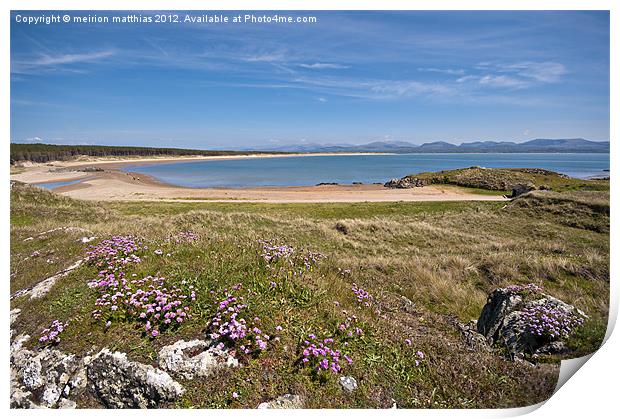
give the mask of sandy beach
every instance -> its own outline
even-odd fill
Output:
[[[147,175],[123,172],[120,168],[127,164],[147,164],[193,160],[209,160],[263,158],[292,158],[302,156],[298,154],[289,155],[263,155],[130,159],[90,159],[34,165],[20,168],[11,174],[11,179],[27,183],[39,183],[60,182],[85,179],[79,183],[55,188],[54,192],[77,199],[88,200],[123,201],[206,202],[248,202],[293,203],[423,201],[473,201],[506,200],[500,196],[486,195],[471,193],[463,189],[450,186],[437,185],[408,189],[393,189],[373,184],[351,185],[337,185],[243,188],[188,188],[162,183]],[[103,171],[86,172],[80,171],[87,167],[96,167]]]

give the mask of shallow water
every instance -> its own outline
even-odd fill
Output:
[[[87,180],[87,178],[81,178],[76,180],[64,181],[55,182],[39,183],[38,183],[34,185],[45,189],[54,189],[59,187],[71,185],[79,183],[85,180]]]
[[[122,170],[146,174],[166,183],[188,187],[230,187],[235,188],[265,186],[300,186],[313,185],[323,182],[335,182],[340,184],[385,182],[391,178],[399,178],[409,174],[477,166],[493,168],[541,168],[580,178],[608,174],[610,156],[606,153],[479,153],[460,154],[439,153],[433,154],[361,155],[308,156],[273,158],[257,158],[230,160],[216,160],[164,163],[157,163],[145,165],[126,165]]]

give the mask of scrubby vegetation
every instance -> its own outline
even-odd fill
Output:
[[[530,169],[526,168],[518,169],[509,168],[505,169],[474,167],[460,169],[448,170],[436,172],[426,172],[407,176],[411,179],[416,178],[428,184],[446,184],[478,189],[508,193],[517,185],[525,185],[530,184],[543,189],[558,191],[583,190],[605,191],[609,189],[609,180],[585,180],[573,178],[543,169]]]
[[[235,155],[261,154],[266,152],[258,152],[250,151],[246,152],[238,151],[214,150],[201,150],[187,149],[119,146],[75,145],[26,144],[10,143],[10,163],[14,164],[21,161],[29,161],[39,163],[44,163],[52,161],[59,161],[75,159],[83,156],[98,157],[121,157],[125,158],[134,157],[142,157],[165,156],[169,157],[182,156],[212,156]]]
[[[540,191],[506,202],[449,202],[329,204],[177,203],[140,202],[90,203],[74,200],[18,183],[11,190],[11,293],[29,287],[87,256],[89,261],[64,277],[41,299],[14,298],[10,306],[23,309],[13,327],[32,336],[48,336],[62,326],[50,343],[64,351],[84,356],[105,347],[126,352],[131,360],[154,364],[157,350],[180,339],[215,338],[236,353],[241,365],[205,379],[181,381],[187,391],[172,407],[251,407],[286,393],[301,395],[307,407],[439,407],[467,408],[524,406],[542,401],[552,394],[558,375],[558,357],[547,357],[533,368],[517,363],[496,354],[467,347],[454,324],[477,318],[490,290],[509,285],[539,286],[552,295],[578,307],[589,316],[568,342],[570,358],[597,350],[604,335],[609,303],[609,193],[586,191],[558,192]],[[343,374],[355,377],[360,387],[353,393],[343,392],[336,379]],[[79,405],[97,407],[94,400],[84,396]],[[83,236],[96,237],[91,243],[82,243]]]

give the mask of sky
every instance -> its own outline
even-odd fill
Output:
[[[71,23],[29,24],[17,21],[17,17],[51,15],[55,12],[15,11],[11,13],[11,141],[31,142],[232,149],[314,143],[327,144],[361,144],[373,141],[406,141],[417,144],[434,141],[463,142],[486,140],[524,141],[535,138],[584,138],[597,141],[609,141],[609,12],[559,11],[512,12],[278,12],[281,16],[316,16],[316,23],[242,23],[214,24],[186,22],[173,24],[137,23]],[[91,12],[66,12],[72,16],[152,16],[158,12]],[[206,13],[174,11],[182,21],[187,13],[195,17]],[[219,12],[231,19],[240,12]]]

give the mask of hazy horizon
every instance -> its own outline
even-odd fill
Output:
[[[303,146],[312,146],[314,145],[323,147],[332,146],[343,146],[347,147],[362,146],[368,144],[377,142],[394,144],[401,143],[407,143],[416,146],[430,143],[445,142],[459,146],[459,145],[468,144],[476,142],[513,142],[517,144],[522,144],[531,141],[541,139],[539,138],[531,138],[520,141],[504,140],[483,140],[455,142],[447,140],[442,140],[430,141],[422,143],[414,143],[409,141],[399,140],[380,140],[356,143],[332,142],[319,143],[317,142],[283,143],[278,145],[274,144],[270,144],[256,145],[254,149],[259,150],[270,147]],[[109,144],[77,142],[73,143],[49,142],[40,138],[34,138],[23,141],[11,141],[11,143],[20,144],[39,144],[58,145],[81,146],[105,146]],[[251,150],[253,146],[250,145],[234,147],[228,150]],[[566,138],[566,140],[584,140],[604,143],[610,140],[595,140],[580,138]],[[225,147],[212,147],[211,150],[227,150]],[[140,147],[130,144],[118,144],[117,146]],[[198,150],[209,150],[209,148],[203,148],[199,145],[195,148]],[[189,148],[173,145],[171,145],[170,148]],[[544,138],[551,140],[560,140],[556,138]],[[166,147],[168,146],[150,146],[152,147]],[[142,145],[145,147],[151,147],[147,145]]]

